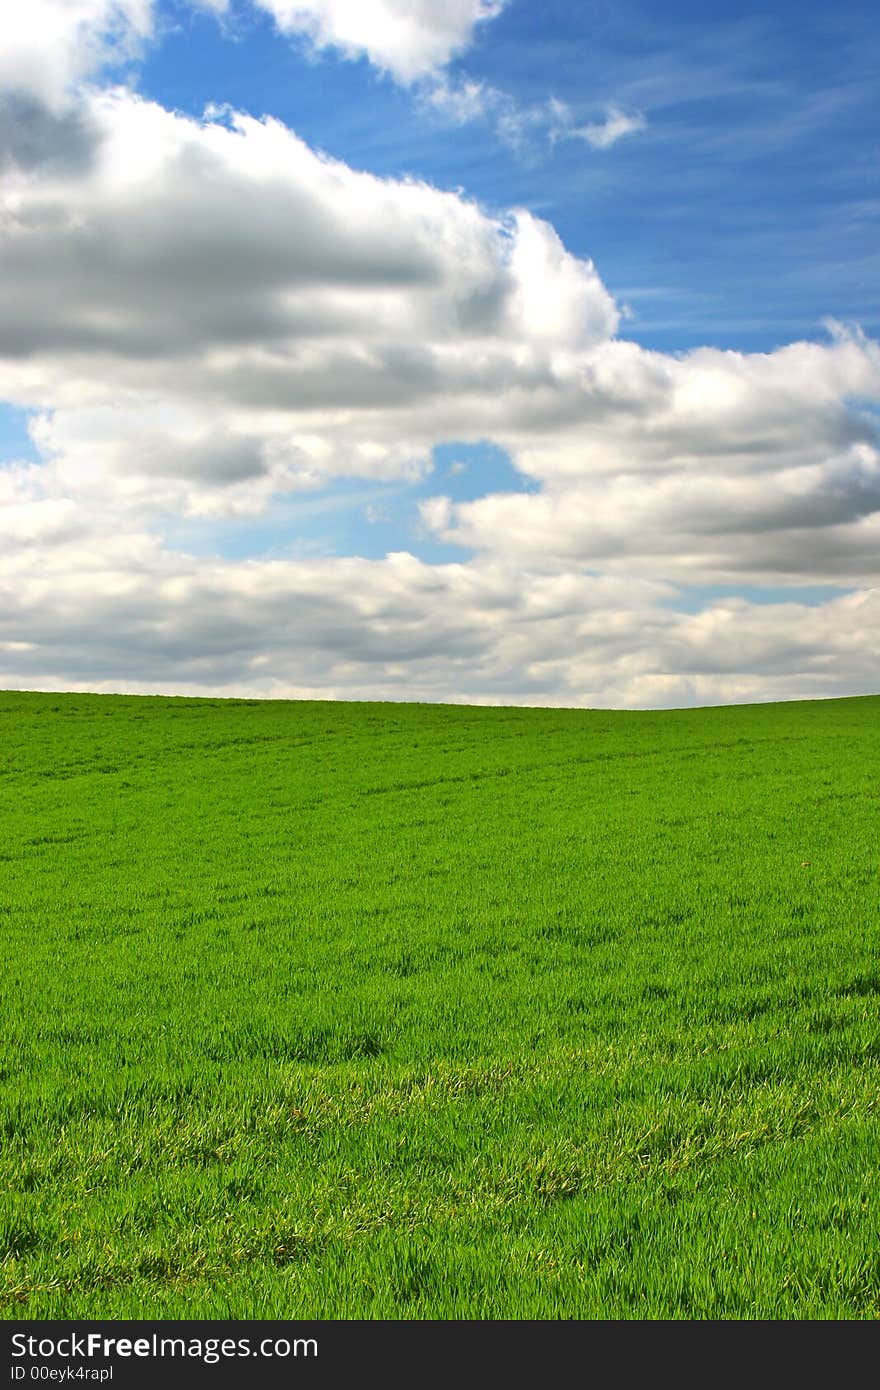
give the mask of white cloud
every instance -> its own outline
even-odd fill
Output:
[[[554,138],[573,138],[582,140],[594,148],[603,150],[609,148],[625,136],[644,130],[647,123],[642,113],[636,112],[628,113],[615,106],[609,106],[603,121],[577,126],[573,122],[567,108],[562,108],[561,103],[556,103],[563,113],[557,126],[554,131]]]
[[[424,84],[420,92],[421,101],[428,109],[437,113],[452,125],[463,125],[490,115],[508,104],[508,100],[502,92],[479,80],[467,79],[452,81],[441,75],[434,81]]]
[[[0,9],[0,88],[28,92],[54,108],[64,101],[75,84],[98,73],[108,62],[125,62],[137,56],[143,42],[153,31],[153,0],[8,0]]]
[[[501,561],[431,566],[403,552],[379,561],[348,559],[228,562],[170,553],[147,535],[86,528],[42,549],[37,537],[0,558],[0,683],[36,689],[73,688],[304,697],[458,699],[487,703],[653,706],[858,693],[875,685],[880,634],[880,591],[868,590],[815,607],[797,603],[757,605],[730,598],[697,614],[682,614],[663,604],[671,590],[657,582],[571,573],[550,574]]]
[[[38,412],[32,429],[44,463],[0,468],[2,678],[12,684],[363,695],[602,704],[648,704],[849,692],[876,687],[880,566],[880,434],[870,402],[880,400],[880,348],[854,331],[757,355],[704,349],[671,357],[616,338],[619,312],[591,263],[568,252],[550,225],[521,210],[500,216],[417,181],[379,179],[316,153],[280,124],[226,113],[198,122],[124,92],[82,92],[63,114],[33,120],[26,141],[11,144],[0,204],[0,398]],[[488,440],[505,449],[532,489],[459,503],[439,495],[423,505],[423,524],[441,540],[465,544],[460,565],[431,566],[414,558],[199,560],[161,541],[174,521],[208,519],[270,515],[281,493],[294,520],[298,498],[340,478],[407,479],[424,473],[437,443]],[[819,582],[860,591],[823,605],[714,602],[698,615],[674,611],[675,584]],[[479,489],[479,462],[469,460],[468,484]]]
[[[506,391],[542,392],[553,377],[553,358],[607,339],[617,326],[617,309],[591,264],[569,255],[549,225],[524,212],[494,219],[463,198],[415,182],[378,179],[317,154],[277,122],[237,117],[198,123],[119,91],[84,103],[94,144],[88,168],[27,170],[9,177],[0,240],[7,274],[0,289],[0,395],[46,414],[37,436],[63,484],[162,508],[253,510],[272,494],[339,474],[381,478],[412,473],[454,422],[469,435]]]
[[[521,417],[510,407],[508,442],[521,470],[543,483],[540,492],[496,494],[462,504],[434,498],[422,506],[423,522],[441,538],[490,554],[519,555],[524,563],[564,566],[577,565],[673,578],[678,582],[877,582],[880,577],[880,431],[876,417],[853,404],[853,397],[880,398],[880,349],[855,335],[825,345],[800,343],[770,354],[744,354],[704,349],[674,359],[620,342],[602,344],[582,354],[572,380],[559,380],[556,401],[546,404],[542,431],[535,428],[536,402]]]
[[[402,83],[409,84],[438,72],[472,43],[478,26],[498,16],[508,0],[430,0],[254,0],[255,4],[272,14],[282,34],[304,34],[318,49],[334,48],[349,58],[364,57]]]
[[[462,125],[481,119],[491,122],[502,141],[518,154],[533,158],[543,149],[570,140],[580,141],[600,150],[608,149],[624,137],[647,129],[647,120],[641,112],[626,112],[614,105],[608,107],[602,121],[579,125],[570,106],[556,97],[530,104],[519,103],[509,94],[485,82],[472,79],[450,78],[444,74],[423,85],[420,92],[421,105],[453,125]]]
[[[525,106],[483,80],[448,74],[447,65],[473,43],[479,27],[500,15],[508,0],[450,0],[439,6],[432,0],[251,0],[253,6],[271,14],[281,35],[306,37],[316,50],[334,49],[348,58],[365,58],[403,84],[414,87],[422,107],[459,126],[481,118],[492,121],[500,138],[514,150],[529,154],[535,145],[579,138],[596,148],[605,149],[625,135],[645,128],[644,116],[611,106],[603,122],[578,126],[569,106],[555,98]],[[50,136],[58,146],[66,134],[59,121],[73,120],[66,142],[79,137],[77,114],[70,115],[72,100],[84,81],[96,79],[107,66],[124,66],[139,58],[157,29],[158,0],[29,0],[0,9],[0,164],[5,141],[25,148]],[[229,9],[229,0],[188,0],[191,5],[223,17]]]
[[[316,50],[333,49],[349,58],[365,58],[406,86],[440,74],[454,58],[471,46],[480,27],[500,15],[508,0],[447,0],[441,5],[432,0],[252,0],[254,7],[272,15],[280,34],[305,37]],[[139,57],[156,28],[157,0],[10,0],[0,8],[0,87],[27,92],[56,109],[82,81],[94,78],[109,64],[123,64]],[[229,0],[188,0],[191,5],[223,16],[229,9]]]

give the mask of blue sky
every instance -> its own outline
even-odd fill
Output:
[[[562,3],[528,0],[362,0],[40,0],[0,21],[0,130],[9,268],[0,355],[0,496],[11,548],[4,684],[383,695],[647,705],[858,692],[880,684],[873,654],[880,485],[878,445],[880,145],[876,97],[880,28],[868,4],[729,6],[716,18],[695,4]],[[247,592],[253,640],[212,659],[199,655],[198,614],[180,615],[187,594],[214,633]],[[414,629],[436,636],[436,659],[402,660]],[[290,630],[285,603],[324,615]],[[95,639],[119,623],[118,658]],[[81,587],[75,640],[63,614]]]

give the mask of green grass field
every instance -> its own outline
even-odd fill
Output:
[[[378,704],[253,702],[6,693],[1,695],[0,924],[2,928],[2,1308],[5,1318],[876,1318],[880,1312],[880,882],[880,698],[657,713],[623,713]]]

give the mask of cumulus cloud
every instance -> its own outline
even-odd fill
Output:
[[[187,510],[212,509],[197,493],[224,492],[231,510],[254,509],[276,493],[339,474],[381,478],[411,475],[450,427],[478,435],[504,392],[531,396],[554,388],[554,354],[577,353],[614,333],[619,314],[591,263],[568,254],[551,227],[523,211],[497,219],[461,197],[412,181],[380,180],[316,153],[278,122],[227,115],[198,123],[121,91],[89,98],[82,117],[97,134],[88,168],[48,165],[7,178],[0,242],[8,273],[0,290],[0,395],[44,414],[35,436],[64,484],[169,505],[168,480],[177,477]]]
[[[856,693],[874,682],[880,629],[880,590],[869,591],[813,607],[795,602],[760,606],[732,599],[697,614],[682,614],[663,604],[672,591],[654,581],[545,572],[499,561],[431,566],[403,552],[379,561],[356,559],[226,562],[173,554],[148,535],[101,533],[76,536],[72,531],[45,550],[39,569],[28,561],[28,542],[0,559],[0,681],[32,688],[73,688],[302,697],[460,699],[489,703],[647,706]]]
[[[143,43],[153,30],[153,0],[27,0],[23,3],[6,3],[0,14],[0,88],[28,94],[52,110],[64,104],[76,84],[97,74],[105,65],[128,61],[139,55]]]
[[[433,0],[251,0],[255,8],[270,14],[280,34],[306,38],[316,50],[332,49],[348,58],[364,58],[405,86],[436,75],[473,43],[479,27],[500,15],[508,0],[447,0],[440,6]],[[127,63],[141,55],[145,41],[155,32],[157,0],[28,0],[4,5],[0,17],[0,87],[25,91],[53,108],[63,103],[82,80],[94,78],[107,66]],[[192,6],[223,15],[229,10],[229,0],[188,0]]]
[[[682,582],[787,581],[877,579],[880,518],[880,424],[875,413],[858,408],[858,398],[880,396],[880,350],[859,336],[840,336],[828,345],[797,343],[771,354],[744,354],[704,349],[676,358],[647,353],[630,343],[609,343],[582,354],[576,379],[560,385],[554,412],[512,414],[510,442],[520,469],[543,483],[540,492],[497,494],[458,504],[440,496],[421,506],[425,525],[443,539],[487,553],[516,551],[526,562],[540,556],[546,564],[581,564],[628,572],[659,573]]]
[[[305,35],[318,49],[333,48],[348,57],[364,57],[405,85],[439,71],[472,43],[477,27],[499,15],[508,0],[446,0],[440,5],[434,0],[255,0],[259,7],[272,14],[281,33]]]
[[[121,92],[93,100],[89,108],[92,126],[100,135],[100,158],[74,191],[63,177],[9,185],[3,241],[10,272],[4,289],[3,348],[8,353],[110,352],[129,358],[252,344],[267,348],[296,341],[409,338],[426,329],[452,341],[458,332],[496,331],[519,286],[507,263],[518,249],[506,226],[485,217],[473,204],[418,183],[380,180],[317,154],[277,122],[232,116],[229,123],[192,121]],[[611,300],[595,278],[594,295],[612,323]],[[50,303],[57,307],[52,317],[38,311]]]
[[[28,91],[4,91],[0,86],[0,174],[43,168],[82,173],[91,162],[95,150],[96,134],[86,113],[78,108],[56,111]]]
[[[880,529],[880,348],[857,332],[834,328],[828,339],[757,355],[704,349],[672,357],[617,338],[619,311],[591,262],[570,254],[550,224],[521,209],[493,215],[466,198],[417,181],[376,178],[316,152],[278,122],[218,109],[199,122],[122,91],[84,90],[60,107],[34,88],[13,96],[23,120],[8,122],[0,213],[0,398],[29,410],[41,463],[0,467],[0,679],[9,684],[603,704],[656,704],[843,693],[877,686]],[[437,444],[488,440],[507,452],[525,488],[457,502],[440,488],[421,508],[426,531],[460,550],[461,562],[433,566],[408,554],[307,560],[195,558],[163,540],[172,521],[271,516],[280,495],[290,504],[343,478],[381,480],[425,477]],[[676,611],[681,585],[814,583],[841,587],[842,597],[822,604],[706,601],[697,613]],[[77,56],[64,80],[98,60]],[[469,464],[468,481],[479,492],[479,464]]]

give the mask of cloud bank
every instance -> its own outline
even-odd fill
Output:
[[[551,225],[521,208],[492,214],[466,198],[415,180],[380,179],[316,152],[280,123],[217,108],[199,122],[122,89],[74,88],[113,52],[126,55],[150,30],[148,0],[85,0],[67,8],[52,71],[29,66],[30,20],[14,21],[19,65],[0,70],[2,193],[0,200],[0,399],[27,410],[40,463],[9,457],[0,468],[0,681],[7,685],[636,705],[853,693],[877,688],[880,614],[880,348],[851,328],[759,355],[705,349],[668,356],[619,338],[620,310],[591,262],[570,254]],[[348,555],[296,560],[282,554],[224,558],[211,527],[271,523],[284,499],[284,528],[296,527],[298,499],[348,485],[431,477],[433,449],[447,441],[491,442],[509,455],[523,487],[457,501],[440,482],[423,499],[411,548],[431,539],[459,559],[434,564],[398,549],[379,561]],[[495,6],[447,6],[430,53],[451,52]],[[348,6],[277,6],[322,17],[355,44]],[[172,538],[179,523],[202,528],[198,557]],[[430,50],[413,48],[397,74],[414,74]],[[745,597],[719,597],[710,586],[737,586]],[[756,586],[773,589],[770,602],[748,601]],[[817,603],[807,590],[821,582],[832,594]]]

